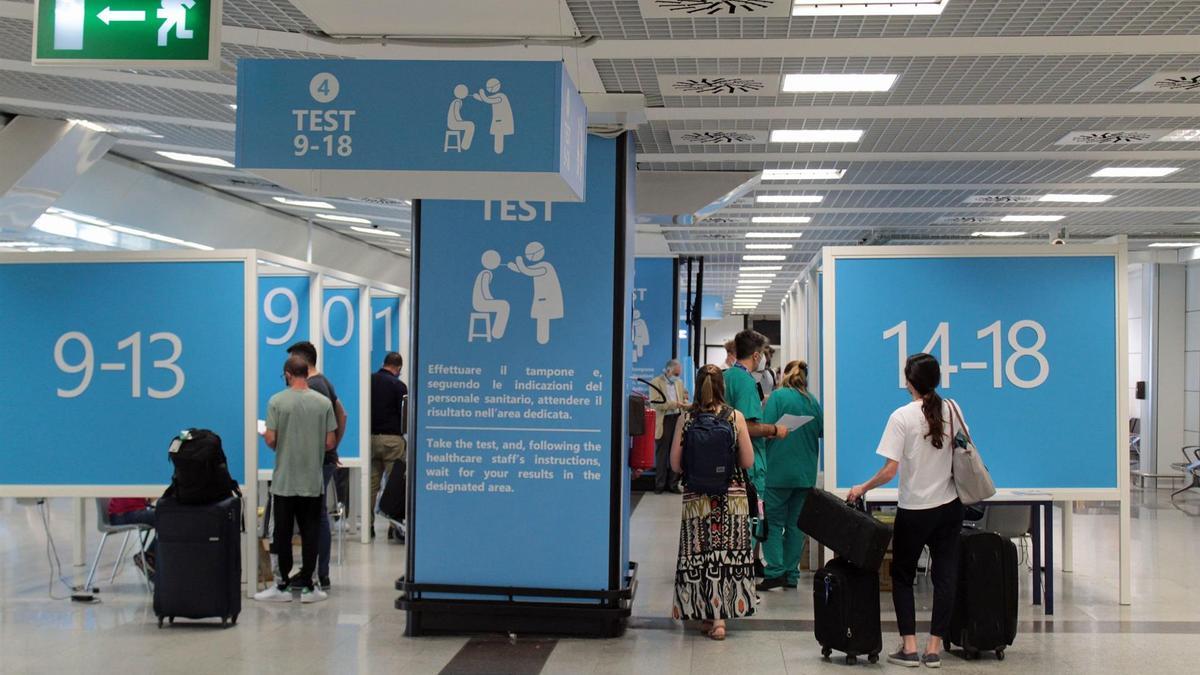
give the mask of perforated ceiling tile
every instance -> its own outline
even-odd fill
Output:
[[[1191,1],[1109,0],[950,0],[940,16],[871,16],[703,18],[648,18],[642,13],[637,0],[565,0],[581,32],[613,39],[783,38],[878,38],[1054,36],[1172,34],[1195,34],[1200,31],[1200,5]]]
[[[306,32],[319,30],[318,26],[302,12],[286,0],[226,0],[223,6],[223,24],[267,30],[291,32]]]

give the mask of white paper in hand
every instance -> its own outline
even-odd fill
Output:
[[[787,428],[789,432],[794,431],[810,422],[814,419],[812,416],[803,416],[787,414],[782,416],[776,423]]]

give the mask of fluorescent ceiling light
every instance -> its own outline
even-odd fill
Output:
[[[235,103],[229,103],[231,104],[227,104],[229,108],[236,111],[238,109],[238,105]]]
[[[863,130],[791,130],[782,129],[772,131],[770,137],[770,143],[856,143],[860,141],[863,135]]]
[[[799,224],[810,223],[813,218],[802,216],[756,216],[751,219],[751,223],[768,224],[772,223],[777,224]]]
[[[1186,248],[1200,246],[1200,241],[1194,242],[1160,242],[1150,243],[1148,246],[1152,248]]]
[[[1174,173],[1180,170],[1179,168],[1165,167],[1108,167],[1091,174],[1091,177],[1163,177]]]
[[[1179,129],[1168,134],[1159,139],[1160,142],[1200,142],[1200,129]]]
[[[1105,202],[1113,198],[1113,195],[1075,194],[1048,194],[1041,197],[1038,201],[1043,202],[1065,202],[1096,203]]]
[[[331,221],[367,225],[374,224],[369,220],[364,218],[331,214],[319,213],[315,216],[320,219]]]
[[[214,250],[213,247],[193,242],[151,232],[119,225],[108,225],[109,229],[121,233],[153,240],[193,249],[209,251]]]
[[[1025,235],[1028,233],[1021,231],[981,231],[972,233],[971,237],[1002,238],[1020,237]]]
[[[23,241],[15,241],[11,242],[0,242],[0,248],[12,248],[33,246],[37,246],[39,242]]]
[[[291,199],[284,197],[272,197],[273,201],[281,204],[298,207],[320,209],[337,209],[334,205],[324,201]]]
[[[746,238],[757,239],[774,239],[797,238],[801,238],[803,233],[799,232],[747,232],[745,235]]]
[[[846,169],[767,169],[762,172],[762,180],[839,180],[846,174]]]
[[[745,272],[739,274],[740,279],[755,278],[776,278],[777,274],[773,273]]]
[[[742,257],[743,261],[752,262],[778,262],[787,260],[787,256],[781,255],[771,255],[749,254]]]
[[[1062,215],[1007,215],[1002,218],[1002,222],[1055,222],[1063,220],[1066,217]]]
[[[793,244],[778,244],[773,243],[769,244],[746,244],[745,247],[748,250],[789,250],[793,248]]]
[[[353,225],[350,229],[354,231],[366,234],[370,234],[391,237],[401,237],[399,233],[393,231],[380,229],[354,226]]]
[[[216,157],[168,151],[156,151],[156,154],[174,161],[226,168],[235,168],[233,164],[223,159]]]
[[[103,133],[109,132],[108,128],[97,123],[82,119],[70,119],[69,121],[90,130]]]
[[[739,266],[739,272],[768,271],[781,271],[783,266]]]
[[[36,253],[67,252],[74,252],[74,248],[59,246],[38,246],[26,249],[27,252]]]
[[[893,86],[898,76],[894,74],[785,74],[781,91],[791,93],[864,92],[876,92],[889,91]]]
[[[792,9],[792,16],[855,16],[878,15],[937,15],[941,14],[949,0],[910,0],[906,1],[886,0],[797,0]]]
[[[756,197],[756,203],[822,203],[824,196],[817,195],[761,195]]]

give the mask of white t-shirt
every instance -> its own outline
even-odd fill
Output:
[[[950,405],[943,401],[943,416],[945,420],[943,448],[939,449],[933,446],[920,401],[914,401],[896,410],[890,417],[876,453],[899,463],[899,484],[898,507],[908,510],[921,510],[939,507],[956,499],[957,495],[952,476],[952,454],[950,436]]]

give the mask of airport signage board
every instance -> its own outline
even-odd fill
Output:
[[[95,66],[108,68],[136,66],[178,69],[194,68],[213,69],[220,67],[220,36],[222,0],[37,0],[36,5],[32,61],[34,65]]]
[[[632,327],[630,340],[633,376],[649,380],[660,374],[667,360],[672,359],[676,338],[676,321],[672,315],[674,309],[675,275],[675,260],[670,258],[658,258],[640,257],[635,260],[635,274],[632,301]]]
[[[243,60],[239,63],[236,165],[304,194],[346,197],[393,197],[400,194],[408,198],[579,201],[584,197],[587,112],[582,99],[561,61]]]
[[[623,505],[626,350],[629,329],[632,252],[625,216],[617,206],[626,189],[628,139],[588,138],[588,201],[581,203],[470,201],[420,201],[414,250],[416,317],[409,479],[413,493],[409,522],[409,580],[417,584],[583,590],[617,588],[625,573]],[[517,221],[501,220],[501,213],[528,211],[534,216]],[[479,551],[493,551],[481,566]]]
[[[298,341],[310,341],[311,278],[307,275],[259,275],[258,288],[259,302],[258,391],[258,419],[265,420],[270,397],[286,388],[282,367],[288,357],[287,348]],[[274,469],[274,451],[259,439],[258,465],[260,470]]]

